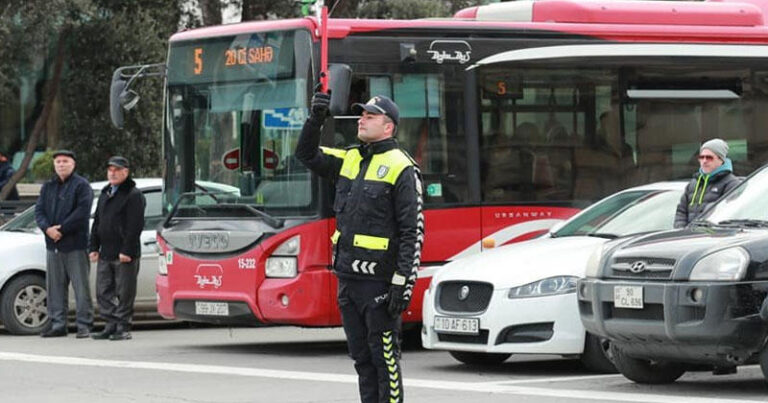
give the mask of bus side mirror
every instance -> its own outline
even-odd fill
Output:
[[[347,64],[329,64],[329,88],[331,92],[330,112],[334,116],[342,115],[346,113],[348,108],[348,99],[350,90],[352,69]]]
[[[124,92],[126,85],[126,80],[122,79],[121,76],[120,69],[117,69],[113,74],[110,92],[110,115],[113,126],[118,129],[122,129],[123,127],[124,118],[123,111],[120,104],[120,95]]]

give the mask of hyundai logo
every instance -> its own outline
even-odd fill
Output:
[[[458,298],[460,301],[464,301],[468,298],[470,291],[469,285],[465,285],[461,287],[459,291]]]
[[[631,265],[629,270],[633,273],[637,274],[642,272],[646,270],[646,262],[642,261],[636,261],[631,264]]]

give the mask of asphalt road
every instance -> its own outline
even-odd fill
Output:
[[[24,402],[358,402],[356,376],[346,350],[341,329],[267,328],[189,328],[185,326],[144,326],[133,332],[134,339],[129,341],[99,341],[74,337],[45,339],[34,336],[12,336],[0,331],[0,402]],[[768,401],[768,391],[758,366],[744,367],[735,375],[714,376],[710,373],[689,373],[674,384],[657,386],[637,385],[616,374],[595,374],[584,371],[576,361],[540,356],[515,356],[500,366],[488,368],[461,365],[444,352],[412,348],[404,351],[403,362],[406,400],[410,402],[570,402],[746,403]]]

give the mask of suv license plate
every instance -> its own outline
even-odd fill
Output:
[[[617,308],[643,309],[643,286],[614,286],[614,306]]]
[[[224,302],[205,302],[195,301],[195,313],[198,315],[221,316],[229,316],[228,303]]]
[[[475,318],[466,318],[444,317],[437,316],[434,320],[434,330],[437,332],[461,334],[479,335],[479,319]]]

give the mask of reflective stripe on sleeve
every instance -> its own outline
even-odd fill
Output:
[[[333,245],[337,244],[339,236],[340,236],[340,232],[337,230],[335,230],[335,231],[331,237],[331,241]]]

